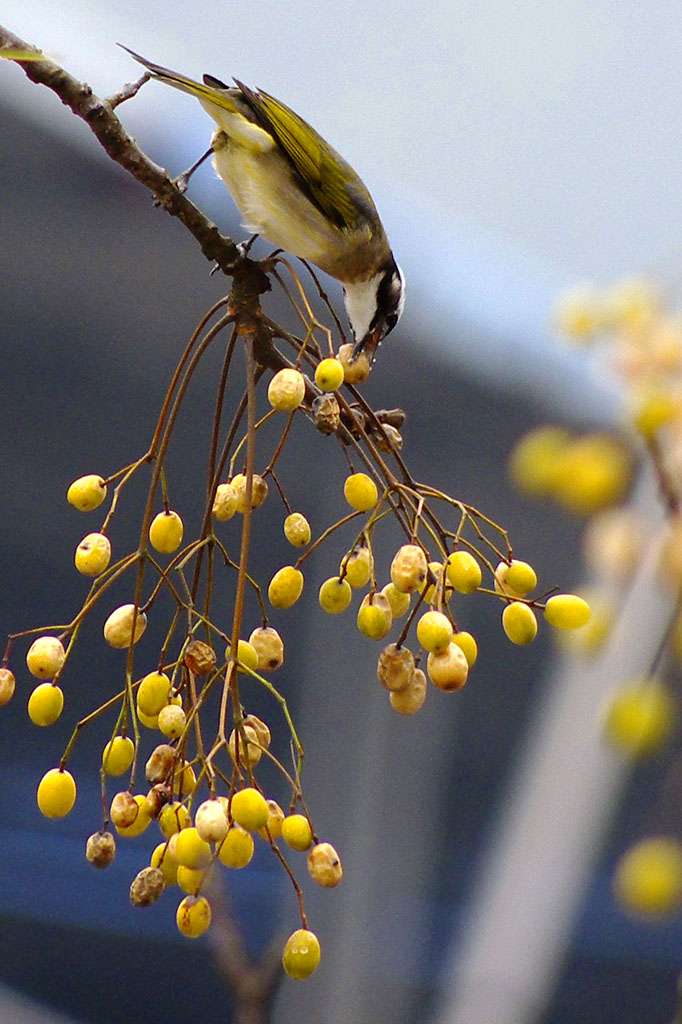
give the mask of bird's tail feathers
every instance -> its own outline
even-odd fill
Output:
[[[229,88],[217,79],[207,76],[213,84],[201,83],[148,60],[129,48],[119,43],[118,45],[132,56],[139,63],[145,67],[158,79],[180,90],[195,96],[209,101],[229,111],[234,112],[235,108],[234,102],[225,91]]]

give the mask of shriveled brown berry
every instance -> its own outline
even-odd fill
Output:
[[[168,744],[160,744],[155,748],[147,762],[145,768],[145,773],[147,780],[151,783],[162,782],[170,776],[176,757],[176,752],[174,748]]]
[[[258,663],[257,668],[261,671],[274,671],[282,665],[284,658],[284,644],[276,629],[267,626],[254,629],[249,637],[249,642],[256,651],[258,656]]]
[[[338,401],[334,395],[330,393],[326,393],[313,400],[312,409],[315,425],[320,432],[326,435],[330,435],[336,432],[340,423],[340,413]]]
[[[190,671],[198,676],[211,672],[215,668],[216,662],[216,654],[212,647],[200,640],[193,640],[187,646],[185,650],[184,659],[185,664]]]
[[[308,870],[313,880],[323,887],[332,888],[338,885],[342,878],[343,872],[339,856],[331,844],[324,842],[315,845],[310,849],[307,860]]]
[[[250,714],[245,716],[243,724],[253,729],[261,746],[267,749],[270,745],[271,739],[271,733],[269,727],[261,719],[254,715]]]
[[[165,883],[162,870],[157,867],[145,867],[135,877],[130,888],[130,899],[133,906],[144,907],[149,906],[156,902],[163,892],[165,887]]]
[[[121,791],[113,797],[110,808],[110,817],[113,824],[118,828],[126,828],[133,824],[137,817],[140,807],[130,792],[126,791]]]
[[[88,839],[86,845],[86,858],[95,868],[102,869],[108,867],[115,857],[116,847],[114,836],[108,831],[99,831],[92,834]]]
[[[250,725],[243,724],[243,736],[236,728],[232,731],[228,740],[228,750],[232,759],[235,764],[237,763],[237,751],[240,764],[254,766],[260,761],[262,753],[256,731]],[[244,738],[247,740],[245,745]]]
[[[228,521],[236,514],[238,501],[238,496],[236,491],[231,483],[223,483],[217,487],[212,509],[212,513],[217,520],[222,521]]]
[[[427,577],[428,565],[426,557],[422,548],[414,544],[407,544],[400,547],[393,559],[390,572],[392,582],[396,588],[404,593],[410,593],[421,589]]]
[[[398,713],[404,715],[412,715],[419,711],[423,705],[426,697],[426,677],[422,669],[415,669],[413,678],[408,687],[401,691],[389,693],[390,702],[393,709]]]
[[[171,787],[162,783],[157,783],[147,792],[147,800],[152,818],[157,818],[166,804],[172,802],[172,792]]]
[[[398,429],[388,423],[381,423],[382,429],[373,430],[372,436],[378,448],[382,451],[389,453],[402,450],[403,444],[403,439],[401,434]]]
[[[259,475],[254,473],[252,479],[251,507],[254,508],[260,507],[266,499],[268,494],[268,483]],[[247,479],[245,475],[240,473],[234,476],[231,483],[237,495],[237,512],[244,515],[247,505],[246,499],[247,483]]]
[[[282,823],[285,817],[284,812],[278,803],[272,799],[267,799],[268,817],[266,824],[257,831],[259,835],[266,840],[270,837],[273,841],[277,841],[281,837],[282,831]]]
[[[384,648],[379,656],[377,668],[377,676],[380,683],[389,691],[398,692],[405,690],[410,684],[413,678],[415,670],[414,659],[412,652],[404,646],[398,647],[394,642]]]

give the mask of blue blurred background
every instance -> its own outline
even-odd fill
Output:
[[[374,195],[409,285],[406,316],[384,347],[364,394],[376,405],[406,409],[405,456],[416,475],[477,506],[509,528],[518,556],[530,558],[546,584],[579,585],[579,524],[551,508],[520,499],[506,482],[505,458],[516,437],[546,418],[579,426],[618,423],[619,393],[582,354],[563,350],[547,326],[557,291],[585,277],[602,281],[644,270],[675,286],[682,176],[678,72],[682,16],[673,3],[468,4],[348,3],[333,8],[308,2],[180,3],[23,5],[6,0],[3,21],[107,96],[138,73],[116,41],[197,78],[204,71],[263,87],[298,110],[356,166]],[[374,680],[376,649],[357,642],[350,620],[321,621],[312,589],[295,614],[274,620],[291,642],[278,682],[292,704],[306,751],[307,795],[318,827],[342,852],[346,877],[338,891],[305,893],[324,948],[323,968],[304,986],[282,985],[273,1016],[279,1022],[494,1024],[667,1024],[673,1014],[682,925],[631,923],[612,902],[609,878],[614,856],[643,830],[679,824],[676,813],[659,823],[661,784],[676,768],[664,760],[615,788],[623,795],[582,853],[584,868],[564,899],[564,865],[537,872],[541,913],[564,922],[561,940],[540,964],[528,946],[528,973],[546,980],[517,992],[491,952],[477,1010],[461,1008],[457,982],[474,920],[485,920],[485,861],[509,828],[511,800],[544,729],[539,717],[566,676],[543,634],[531,650],[511,649],[488,600],[472,597],[465,624],[479,638],[480,661],[462,694],[432,693],[417,719],[397,719]],[[0,66],[0,334],[2,345],[0,620],[4,632],[68,619],[85,592],[71,568],[72,550],[90,526],[65,504],[64,489],[81,472],[110,473],[142,453],[174,365],[195,322],[224,289],[182,228],[152,206],[149,196],[108,161],[83,125],[12,65]],[[85,731],[74,756],[80,796],[72,816],[58,825],[41,820],[34,799],[36,780],[59,758],[72,723],[117,686],[122,658],[101,649],[97,624],[85,632],[62,722],[45,733],[30,726],[23,709],[32,683],[20,670],[16,698],[0,715],[1,786],[0,976],[7,986],[2,1021],[182,1022],[204,1014],[231,1021],[231,1001],[216,972],[209,938],[190,944],[176,937],[172,895],[147,911],[129,909],[127,886],[156,843],[146,835],[120,848],[109,872],[95,874],[82,856],[85,837],[98,826],[98,760],[110,723]],[[178,174],[204,150],[212,127],[194,100],[150,83],[119,115],[150,157]],[[252,867],[229,878],[229,896],[253,954],[295,926],[296,903],[271,857],[259,856]],[[301,430],[281,474],[316,529],[338,517],[343,464],[330,461],[329,443]],[[205,403],[220,362],[208,358],[171,459],[174,503],[191,510],[204,465]],[[189,194],[227,233],[242,237],[230,200],[207,166],[192,181]],[[279,509],[265,507],[254,572],[265,577],[280,560]],[[571,803],[571,745],[552,800],[558,818]],[[529,843],[554,827],[545,810],[525,823]],[[311,576],[323,579],[342,550],[312,559]],[[118,542],[135,545],[135,525],[122,523]],[[500,921],[500,941],[519,945],[515,932]],[[375,555],[387,568],[395,538]]]

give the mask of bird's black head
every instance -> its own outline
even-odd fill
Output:
[[[346,288],[346,306],[355,337],[353,357],[364,351],[372,360],[377,347],[397,324],[404,309],[405,281],[402,271],[391,254],[387,262],[369,281]]]

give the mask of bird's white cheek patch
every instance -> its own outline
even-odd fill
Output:
[[[364,338],[368,331],[377,309],[377,292],[380,279],[383,274],[379,273],[367,281],[346,285],[344,298],[346,309],[356,340]]]

